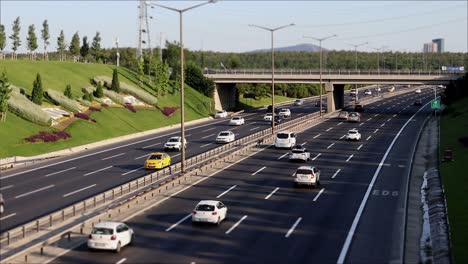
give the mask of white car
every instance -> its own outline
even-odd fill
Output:
[[[231,131],[223,131],[219,133],[216,139],[216,142],[219,143],[227,143],[235,141],[235,134]]]
[[[215,115],[215,118],[226,118],[228,115],[227,111],[223,110],[219,111],[217,111]]]
[[[288,118],[291,116],[291,113],[290,109],[286,108],[284,108],[280,110],[279,114],[281,117]]]
[[[305,100],[300,99],[296,99],[294,103],[295,106],[299,106],[303,105],[304,101]]]
[[[365,91],[365,95],[372,95],[372,91],[369,89]]]
[[[379,87],[377,87],[376,90],[377,92],[381,92],[381,88]]]
[[[192,214],[192,223],[197,223],[201,222],[212,223],[219,225],[222,221],[226,219],[228,209],[222,202],[213,200],[201,200],[196,206]]]
[[[296,137],[295,133],[287,131],[283,131],[277,133],[275,141],[275,147],[278,148],[288,148],[292,149],[296,144]]]
[[[359,141],[361,138],[361,134],[357,131],[359,130],[353,129],[351,129],[351,131],[350,129],[346,135],[346,140],[354,140]]]
[[[121,248],[132,243],[134,240],[134,231],[129,227],[123,223],[115,222],[102,222],[95,224],[90,235],[88,237],[87,245],[90,250],[96,249],[113,250],[120,252]]]
[[[355,96],[357,93],[356,89],[352,89],[351,88],[350,93],[351,96]]]
[[[417,89],[416,91],[415,89],[415,93],[420,94],[421,93],[421,89]]]
[[[302,166],[297,169],[293,176],[295,186],[296,185],[310,185],[314,187],[314,188],[318,185],[320,185],[320,170],[312,166]]]
[[[264,121],[266,121],[271,122],[272,120],[272,115],[273,117],[272,113],[267,113],[264,115],[264,119],[263,117]]]
[[[180,151],[182,147],[181,137],[170,137],[166,143],[165,142],[164,149],[165,151],[170,150],[176,150]],[[186,148],[188,142],[185,138],[185,145],[184,147]]]
[[[238,116],[234,116],[234,118],[233,116],[229,122],[229,125],[244,125],[245,123],[245,119],[242,117]]]
[[[289,154],[289,159],[290,161],[301,160],[305,162],[307,162],[309,159],[310,161],[310,153],[307,149],[300,145],[297,145]]]
[[[0,192],[0,215],[4,213],[5,208],[4,201],[2,194]]]

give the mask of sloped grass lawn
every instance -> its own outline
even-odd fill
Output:
[[[240,95],[239,98],[240,103],[246,108],[256,108],[271,105],[271,97],[262,98],[258,100],[251,98],[244,98],[243,95]],[[296,98],[292,98],[276,95],[275,96],[275,106],[277,102],[278,103],[295,100],[294,99]]]
[[[452,110],[441,118],[441,157],[443,160],[443,150],[449,147],[453,149],[454,162],[442,162],[441,169],[448,207],[448,213],[451,232],[452,253],[454,257],[455,263],[468,263],[468,196],[467,198],[468,190],[468,148],[462,146],[462,144],[458,141],[460,137],[468,137],[468,98],[464,98],[451,106]]]

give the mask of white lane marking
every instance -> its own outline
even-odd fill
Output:
[[[98,184],[94,184],[89,186],[88,186],[78,190],[68,193],[62,196],[64,197],[64,198],[77,193],[85,190],[96,186]]]
[[[16,215],[16,213],[12,213],[12,214],[5,216],[1,218],[0,217],[0,221],[1,221],[14,216]]]
[[[327,132],[333,129],[333,127],[331,127],[326,130]]]
[[[372,133],[377,133],[379,129],[377,129]]]
[[[165,230],[165,232],[167,232],[171,230],[181,223],[188,219],[188,218],[192,216],[192,213],[189,214],[174,224],[170,226],[170,227]]]
[[[144,149],[148,148],[158,145],[160,145],[162,143],[157,143],[150,145],[149,145],[141,148]]]
[[[374,117],[376,117],[380,114],[375,114]]]
[[[336,144],[334,143],[330,144],[327,148],[328,149],[332,147],[332,146]]]
[[[260,172],[266,168],[268,167],[265,166],[261,168],[252,174],[251,175],[253,176]]]
[[[319,196],[324,192],[325,188],[322,188],[319,192],[315,197],[313,200],[314,202],[318,200]]]
[[[397,115],[398,114],[394,114],[393,117],[396,117]]]
[[[193,135],[191,134],[187,134],[189,135],[185,135],[185,137],[189,137]]]
[[[212,143],[214,142],[206,144],[200,146],[200,148],[202,148],[208,146],[215,143]]]
[[[141,158],[149,156],[149,154],[147,154],[134,158],[136,160],[141,159]]]
[[[71,167],[73,168],[70,168],[56,172],[45,175],[44,177],[48,177],[54,175],[64,172],[71,170],[76,169],[76,167]]]
[[[362,214],[375,183],[382,167],[385,161],[393,146],[403,131],[413,118],[423,109],[431,102],[428,102],[422,107],[412,116],[406,122],[401,128],[389,146],[378,166],[375,172],[371,181],[368,186],[367,190],[353,221],[347,236],[344,244],[340,253],[337,263],[340,264],[344,263],[347,254],[353,237],[357,226],[360,220]]]
[[[248,124],[250,125],[258,123],[256,122],[252,122],[250,123]]]
[[[122,153],[118,154],[108,157],[101,159],[102,160],[106,160],[116,157],[120,156],[125,154],[126,153]]]
[[[264,199],[267,200],[278,190],[279,190],[279,187],[278,187],[274,189],[271,193],[267,195]]]
[[[14,187],[14,185],[8,185],[10,186],[1,187],[0,190],[4,190]]]
[[[177,157],[181,155],[181,153],[171,156],[171,158]]]
[[[18,198],[19,198],[35,193],[51,188],[55,186],[56,185],[50,185],[45,187],[44,187],[30,192],[16,196],[15,199]]]
[[[306,142],[303,143],[299,145],[303,146],[308,143]]]
[[[248,130],[251,131],[261,128],[259,127],[255,127],[251,129]]]
[[[247,218],[247,215],[244,215],[244,216],[230,228],[225,232],[225,234],[229,234],[230,233],[243,221]]]
[[[342,169],[338,169],[333,175],[332,178],[335,178],[341,170]]]
[[[387,119],[387,122],[390,122],[392,118],[388,118],[390,119]]]
[[[284,154],[278,158],[278,160],[281,159],[289,154],[290,153],[286,153]]]
[[[313,161],[317,159],[317,158],[321,156],[321,153],[317,154],[312,160]]]
[[[362,123],[358,126],[361,126],[365,124],[366,123]]]
[[[340,126],[339,125],[343,124],[343,122],[340,122],[336,125]]]
[[[124,258],[119,261],[115,263],[117,264],[122,264],[123,263],[128,259]]]
[[[314,139],[320,136],[322,134],[319,134],[315,136],[312,138]]]
[[[143,166],[141,167],[140,167],[136,169],[132,170],[122,174],[120,175],[125,176],[126,175],[134,172],[144,168],[144,166]]]
[[[237,187],[237,185],[234,185],[227,190],[222,193],[215,198],[220,198],[221,197],[233,189]]]
[[[200,131],[203,132],[210,131],[211,130],[216,129],[216,127],[212,127],[214,128],[210,128],[205,130]]]
[[[301,222],[302,218],[303,217],[299,217],[288,231],[285,235],[285,238],[288,238],[292,233],[300,222]]]
[[[94,174],[101,171],[106,170],[113,167],[114,166],[110,166],[103,168],[96,171],[95,171],[88,173],[87,173],[82,176],[87,176],[93,174]]]
[[[383,127],[386,123],[383,123],[383,125],[382,123],[380,127]]]
[[[350,162],[349,161],[353,156],[355,154],[351,154],[346,161],[346,162]]]
[[[341,137],[339,138],[342,139],[346,136],[346,135],[346,134]]]
[[[367,141],[373,136],[368,136],[366,140]]]
[[[360,150],[363,145],[362,143],[357,149],[358,150]]]
[[[205,136],[200,139],[203,139],[217,135],[215,134],[211,134],[206,136]]]

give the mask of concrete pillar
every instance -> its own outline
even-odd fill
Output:
[[[334,92],[333,94],[334,88],[333,83],[329,82],[326,82],[325,85],[325,89],[327,93],[326,95],[327,97],[327,113],[329,113],[335,111],[335,107]]]
[[[236,106],[236,84],[234,83],[229,83],[225,84],[217,83],[215,89],[214,93],[215,109],[218,110],[227,110],[234,109]]]
[[[334,94],[334,98],[335,108],[338,109],[343,109],[344,105],[344,84],[335,84],[333,85],[334,89],[333,94]]]

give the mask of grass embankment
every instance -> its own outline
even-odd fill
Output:
[[[468,263],[468,200],[467,196],[468,190],[468,174],[467,170],[468,158],[468,149],[459,142],[459,138],[464,137],[468,137],[468,97],[458,101],[452,105],[446,115],[442,116],[441,123],[441,151],[447,148],[453,149],[454,161],[442,163],[441,170],[446,196],[448,207],[448,213],[451,232],[452,252],[455,259],[455,263]]]
[[[258,100],[257,99],[249,98],[244,98],[243,95],[239,95],[239,101],[242,106],[242,108],[256,108],[271,105],[271,97],[262,98]],[[276,95],[275,96],[275,104],[278,103],[294,100],[296,98],[292,98]]]
[[[138,110],[135,114],[124,108],[102,108],[102,112],[91,112],[91,117],[97,120],[97,124],[82,120],[78,120],[64,130],[71,134],[72,138],[64,141],[51,143],[26,143],[23,139],[41,131],[53,131],[53,128],[40,126],[20,118],[9,112],[7,116],[7,121],[0,123],[0,158],[12,156],[31,156],[81,145],[106,139],[165,126],[178,123],[180,119],[180,112],[178,111],[170,117],[166,117],[158,109],[144,110]],[[33,81],[38,71],[40,73],[45,87],[63,92],[67,83],[71,84],[74,97],[83,96],[81,88],[89,86],[92,78],[99,75],[112,76],[113,65],[91,64],[64,62],[21,61],[6,61],[0,61],[0,71],[6,69],[10,83],[25,89],[27,94],[31,93]],[[207,117],[210,113],[211,99],[202,95],[190,87],[186,86],[185,103],[186,108],[185,113],[186,121]],[[179,106],[180,98],[176,92],[163,97],[159,97],[157,106],[162,107],[166,106]],[[120,80],[138,88],[138,82],[134,73],[128,70],[119,68]],[[149,87],[144,87],[147,92],[156,95]]]

